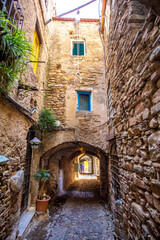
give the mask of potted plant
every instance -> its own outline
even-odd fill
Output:
[[[40,169],[34,176],[34,180],[40,181],[39,182],[39,192],[37,200],[37,208],[36,206],[37,211],[46,211],[48,206],[48,203],[50,199],[50,197],[46,195],[44,188],[45,189],[46,180],[47,181],[49,180],[51,176],[50,174],[50,170],[42,169]]]

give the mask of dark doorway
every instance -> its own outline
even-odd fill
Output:
[[[27,208],[28,204],[29,191],[30,175],[31,160],[32,156],[32,151],[31,144],[29,143],[31,139],[33,139],[36,135],[36,131],[32,128],[30,128],[28,133],[27,136],[27,147],[25,163],[24,168],[24,180],[22,192],[21,210],[21,213]]]

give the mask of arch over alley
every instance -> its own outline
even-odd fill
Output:
[[[89,144],[83,142],[77,141],[78,142],[65,142],[54,147],[50,149],[41,156],[40,162],[40,166],[44,168],[51,169],[51,173],[52,177],[48,185],[48,189],[51,195],[51,196],[56,195],[60,195],[64,193],[68,186],[74,182],[78,178],[78,174],[83,175],[80,171],[80,166],[83,165],[79,163],[79,159],[81,159],[84,155],[88,159],[92,159],[92,165],[90,172],[87,173],[88,178],[97,177],[100,181],[100,193],[101,197],[105,198],[106,201],[109,201],[109,180],[108,167],[109,169],[108,155],[101,149]],[[100,164],[100,176],[97,176],[95,172],[96,164],[96,159]]]

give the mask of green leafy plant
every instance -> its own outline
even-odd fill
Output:
[[[29,60],[31,54],[32,48],[29,42],[22,31],[18,29],[7,19],[6,20],[6,15],[4,14],[0,11],[0,87],[2,91],[8,92],[11,88],[14,83],[22,74],[27,68],[27,64]]]
[[[51,176],[50,174],[50,170],[42,169],[40,169],[34,176],[34,180],[39,181],[40,186],[39,191],[38,197],[41,201],[41,199],[45,199],[46,197],[46,195],[44,191],[46,181],[47,181],[49,180]]]
[[[53,114],[50,109],[42,109],[39,116],[39,119],[38,123],[42,132],[47,132],[55,129],[56,125],[56,120]]]

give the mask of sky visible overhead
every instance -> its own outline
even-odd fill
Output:
[[[91,1],[92,0],[56,0],[57,14],[58,15],[59,15],[66,12],[71,10],[82,5]],[[80,18],[99,18],[98,7],[99,0],[96,0],[96,1],[81,9],[80,10]],[[76,12],[73,12],[73,13],[66,15],[63,17],[74,18],[76,17]]]

